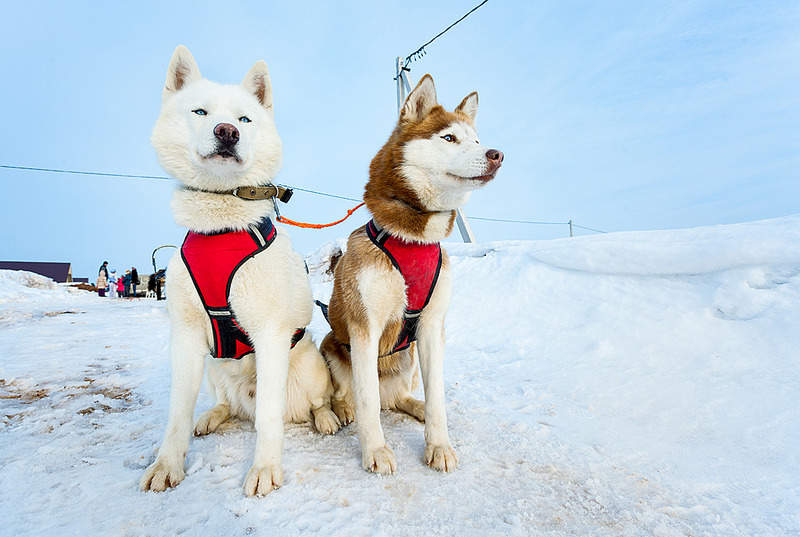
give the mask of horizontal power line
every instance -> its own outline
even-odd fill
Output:
[[[504,219],[483,217],[469,216],[468,219],[473,220],[494,222],[540,225],[570,225],[570,221],[562,222],[532,221],[528,220],[510,219]],[[609,232],[606,231],[579,225],[573,221],[571,226],[578,228],[604,234]]]
[[[291,189],[323,196],[339,199],[347,200],[357,202],[361,202],[362,200],[351,197],[338,195],[307,189],[299,187],[286,185]]]
[[[5,165],[0,165],[0,168],[12,169],[30,171],[34,171],[82,175],[99,176],[111,177],[128,178],[152,179],[157,180],[172,180],[171,178],[163,176],[155,176],[143,175],[127,174],[87,171],[70,170],[46,168]]]
[[[131,174],[101,172],[95,171],[72,170],[48,168],[7,165],[0,165],[0,168],[28,171],[34,171],[56,173],[106,177],[125,178],[160,180],[175,181],[171,178],[166,176],[158,176]],[[355,198],[313,190],[294,186],[289,187],[296,190],[323,196],[359,202],[360,200]]]
[[[483,217],[469,216],[468,218],[471,220],[476,220],[493,222],[516,223],[526,224],[549,225],[568,225],[570,222],[556,222],[534,221],[525,220],[505,219]]]
[[[106,177],[140,179],[175,181],[171,178],[166,176],[159,176],[135,174],[102,172],[96,171],[73,170],[25,166],[7,165],[0,164],[0,168],[25,171],[35,171],[42,172]],[[474,220],[491,222],[512,223],[535,225],[568,225],[570,222],[556,222],[538,221],[469,216],[469,220]],[[352,197],[335,194],[294,186],[288,186],[292,189],[325,197],[356,202],[360,202],[363,200]],[[605,231],[580,225],[573,222],[574,227],[599,233],[608,233]]]

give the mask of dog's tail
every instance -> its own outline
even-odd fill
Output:
[[[335,367],[350,364],[350,351],[349,346],[343,343],[337,339],[332,330],[324,338],[320,346],[320,352],[324,358],[329,367]]]

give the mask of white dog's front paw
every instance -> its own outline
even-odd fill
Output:
[[[314,424],[317,431],[322,434],[335,434],[340,429],[341,425],[340,421],[334,412],[328,406],[324,406],[312,411],[314,416]]]
[[[248,496],[257,496],[262,497],[268,494],[282,485],[283,479],[282,470],[280,465],[272,465],[258,466],[254,465],[249,471],[244,482],[244,493]]]
[[[370,451],[362,450],[362,464],[365,469],[372,472],[386,475],[393,474],[396,470],[396,461],[394,453],[388,446],[384,446]]]
[[[226,405],[216,405],[216,406],[202,414],[196,424],[194,431],[195,436],[202,436],[212,433],[217,430],[220,425],[226,421],[230,416],[230,408]]]
[[[449,472],[454,471],[458,464],[458,459],[454,450],[449,444],[445,445],[440,445],[426,444],[425,459],[426,464],[437,471]]]
[[[177,462],[169,462],[164,458],[159,457],[155,462],[148,467],[140,481],[140,490],[147,491],[161,492],[168,488],[177,486],[185,477],[185,473],[183,467],[183,461]]]

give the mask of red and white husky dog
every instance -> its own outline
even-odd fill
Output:
[[[425,422],[425,462],[435,470],[452,471],[458,462],[448,436],[443,377],[444,341],[444,321],[451,294],[451,277],[447,255],[437,244],[451,233],[458,208],[466,203],[472,191],[490,182],[502,164],[503,153],[480,144],[474,122],[478,107],[478,93],[472,92],[450,113],[437,103],[433,78],[426,74],[408,97],[392,135],[372,161],[364,199],[374,221],[350,235],[346,252],[336,265],[334,287],[328,311],[332,331],[325,337],[320,349],[331,371],[334,388],[332,407],[343,424],[357,419],[364,469],[386,475],[396,471],[396,458],[385,441],[379,417],[381,408],[398,409]],[[415,274],[413,251],[429,252],[432,247],[439,264],[425,262],[424,274]],[[416,384],[417,361],[415,347],[419,354],[425,395],[424,403],[410,396]],[[411,307],[411,280],[423,281],[426,296]]]
[[[160,114],[151,138],[163,168],[183,184],[175,192],[171,205],[177,222],[190,230],[183,248],[169,262],[166,282],[171,332],[172,378],[169,419],[158,457],[141,478],[141,489],[159,491],[178,484],[184,477],[184,461],[192,430],[193,411],[208,356],[208,379],[218,404],[200,417],[193,431],[197,436],[211,433],[232,415],[254,421],[257,437],[253,464],[244,481],[246,495],[264,495],[281,485],[284,421],[312,421],[319,432],[333,434],[340,424],[330,407],[331,384],[329,372],[308,333],[300,337],[312,314],[312,294],[302,258],[293,251],[287,233],[275,230],[268,219],[274,211],[270,199],[245,199],[230,192],[234,189],[268,190],[281,164],[282,146],[274,122],[271,86],[265,62],[258,61],[239,85],[220,85],[202,78],[194,58],[184,46],[177,47],[169,65]],[[228,283],[201,291],[204,282],[219,276],[218,263],[234,250],[227,241],[230,235],[253,251],[245,249],[237,266],[224,275]],[[192,238],[199,245],[213,243],[215,248],[186,250]],[[222,304],[207,303],[213,291]],[[190,258],[200,255],[200,263],[191,268]],[[212,351],[215,356],[239,358],[230,361],[209,357]],[[253,347],[241,350],[245,338]],[[236,350],[230,355],[222,342]],[[239,340],[230,339],[233,331]]]

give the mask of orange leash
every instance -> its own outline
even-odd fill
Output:
[[[317,224],[298,222],[289,219],[279,215],[275,218],[278,222],[302,228],[320,229],[336,225],[342,222],[348,218],[357,210],[365,204],[364,201],[353,208],[348,210],[346,216],[334,222],[326,224]]]

